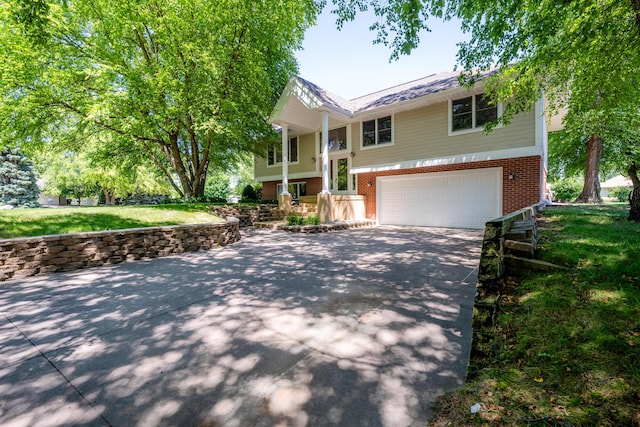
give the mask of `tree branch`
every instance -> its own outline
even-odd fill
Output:
[[[103,121],[98,119],[89,119],[92,123],[105,129],[112,131],[118,135],[130,137],[139,141],[150,142],[161,144],[165,144],[161,139],[146,137],[141,135],[129,133]],[[74,113],[84,119],[87,119],[87,114],[65,101],[57,101],[44,104],[42,105],[46,107],[55,106],[62,107],[67,110]]]

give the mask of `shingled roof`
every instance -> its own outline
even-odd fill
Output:
[[[454,71],[435,74],[419,79],[349,100],[324,89],[302,78],[296,77],[304,85],[326,105],[352,115],[387,106],[455,88],[460,86],[459,81],[460,71]],[[497,68],[479,73],[481,80],[497,72]]]

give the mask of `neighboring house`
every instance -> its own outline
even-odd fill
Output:
[[[600,183],[600,194],[602,198],[610,198],[609,191],[614,188],[621,187],[625,187],[630,189],[634,186],[631,180],[621,175],[619,175]]]
[[[255,179],[263,184],[263,199],[279,199],[286,208],[288,198],[316,196],[321,205],[329,202],[329,211],[319,207],[321,219],[348,219],[360,216],[375,220],[380,224],[413,225],[470,228],[482,228],[487,220],[514,211],[542,200],[547,166],[547,130],[543,114],[544,106],[542,99],[537,102],[533,111],[517,115],[508,126],[499,127],[487,134],[483,130],[483,124],[500,116],[502,105],[492,107],[484,100],[482,80],[470,91],[458,84],[458,71],[434,75],[351,100],[345,100],[299,77],[291,78],[274,109],[270,122],[279,127],[283,142],[269,147],[266,158],[255,158]]]

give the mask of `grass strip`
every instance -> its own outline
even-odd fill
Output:
[[[472,357],[467,384],[461,389],[447,394],[436,401],[435,416],[430,425],[578,426],[640,426],[640,224],[626,221],[628,209],[622,206],[598,206],[573,206],[548,208],[541,214],[537,258],[570,267],[569,271],[550,274],[532,274],[526,277],[509,279],[501,292],[499,313],[493,332],[493,354],[482,359]],[[480,404],[480,412],[471,415],[470,408],[476,403]]]
[[[65,207],[60,208],[13,209],[0,211],[0,238],[10,238],[109,230],[170,225],[212,223],[222,220],[211,213],[206,204],[172,204],[170,205],[134,206]]]

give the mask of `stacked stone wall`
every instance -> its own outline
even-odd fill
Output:
[[[239,219],[241,228],[252,226],[255,222],[264,222],[275,221],[284,219],[284,214],[282,210],[278,209],[277,205],[262,204],[254,206],[248,205],[229,205],[211,206],[210,208],[214,215],[223,218],[228,218],[233,217]]]
[[[152,258],[187,252],[210,249],[240,241],[239,222],[235,219],[224,223],[169,226],[58,235],[0,240],[0,282],[30,276],[120,263],[120,262]]]

